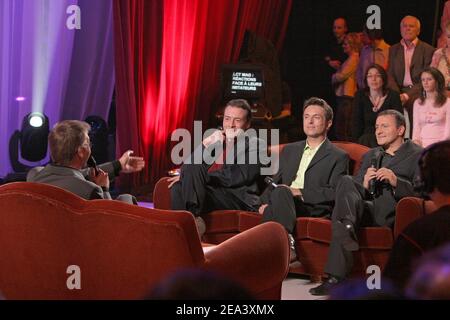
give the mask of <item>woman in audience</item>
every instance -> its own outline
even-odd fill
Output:
[[[446,25],[444,32],[446,41],[446,46],[440,48],[434,52],[431,64],[430,66],[438,69],[442,74],[444,76],[447,95],[450,96],[450,20]],[[450,4],[449,2],[445,5]]]
[[[365,88],[358,91],[355,96],[353,108],[353,139],[357,142],[371,148],[378,146],[375,135],[375,122],[378,113],[388,109],[394,109],[402,113],[403,111],[399,93],[387,88],[387,74],[383,67],[377,64],[372,64],[367,70],[364,79]]]
[[[356,77],[356,72],[359,60],[359,52],[361,48],[361,41],[359,35],[356,33],[349,33],[344,37],[343,48],[348,57],[345,61],[332,76],[332,83],[335,89],[336,98],[337,104],[336,108],[335,135],[338,140],[350,140],[351,136],[351,122],[353,99],[357,88]]]
[[[412,138],[415,143],[424,147],[439,141],[450,139],[450,102],[446,94],[444,77],[440,71],[435,68],[430,67],[421,72],[421,94],[419,98],[415,100],[413,107],[413,133]]]

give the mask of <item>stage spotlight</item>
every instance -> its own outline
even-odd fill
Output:
[[[41,113],[37,112],[27,114],[23,119],[20,135],[20,149],[22,158],[26,160],[34,162],[39,161],[45,158],[47,151],[49,128],[49,124],[48,117]]]
[[[35,162],[43,160],[46,156],[47,152],[48,137],[49,131],[49,122],[48,117],[41,113],[34,112],[28,114],[23,118],[21,130],[15,130],[10,139],[9,144],[9,150],[10,162],[14,172],[7,175],[4,182],[22,181],[26,181],[26,174],[32,167],[26,164],[20,163],[20,156],[24,159],[31,162]]]
[[[29,124],[33,127],[38,128],[42,126],[45,120],[43,114],[39,113],[32,113],[28,116],[29,122]]]

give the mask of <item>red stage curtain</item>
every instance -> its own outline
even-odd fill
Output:
[[[126,181],[125,185],[152,184],[166,174],[166,170],[172,168],[170,157],[170,133],[177,128],[193,129],[193,120],[201,120],[205,123],[209,119],[213,101],[218,92],[220,65],[237,61],[244,34],[247,29],[272,41],[279,50],[282,45],[292,0],[160,0],[156,1],[134,0],[114,0],[114,27],[117,109],[117,153],[121,154],[130,147],[147,160],[146,170],[132,181]]]

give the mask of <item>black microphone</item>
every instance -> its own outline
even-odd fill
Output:
[[[368,190],[370,194],[370,195],[374,196],[376,191],[376,178],[373,178],[369,181],[368,186]],[[378,165],[377,157],[373,157],[371,160],[371,167],[377,169],[377,163]]]
[[[95,175],[96,177],[99,173],[99,170],[97,166],[97,164],[93,156],[92,155],[88,158],[87,165],[90,167],[94,169]]]
[[[275,183],[274,184],[274,180],[270,177],[267,176],[264,180],[265,183],[272,186],[276,188],[277,187],[279,186]]]
[[[382,163],[383,155],[384,157],[384,152],[383,150],[379,150],[379,153],[378,151],[371,160],[371,167],[377,169],[377,170],[381,167]],[[376,194],[377,190],[377,182],[376,178],[374,178],[369,181],[368,189],[370,194],[373,196]]]

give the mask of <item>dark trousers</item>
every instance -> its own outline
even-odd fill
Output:
[[[353,225],[355,233],[363,226],[377,226],[373,201],[366,200],[366,191],[362,185],[354,181],[352,177],[347,175],[342,177],[339,181],[336,190],[336,200],[332,215],[332,235],[327,262],[325,268],[325,273],[341,278],[345,278],[350,272],[353,266],[353,253],[345,249],[342,244],[350,234],[343,226],[349,223]]]
[[[213,210],[250,210],[226,188],[210,185],[210,179],[208,175],[208,166],[204,164],[184,164],[181,171],[180,181],[174,184],[170,190],[171,194],[171,208],[174,210],[188,210],[196,216],[206,213]]]
[[[289,188],[282,186],[277,187],[270,193],[269,204],[264,211],[262,222],[274,221],[279,223],[284,226],[288,233],[293,234],[296,223],[296,218],[302,216],[310,216],[310,207],[305,204],[299,197],[293,197],[292,193]]]

